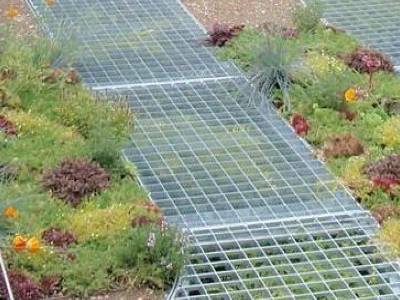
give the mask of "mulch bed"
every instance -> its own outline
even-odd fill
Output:
[[[286,26],[290,25],[290,21],[292,13],[295,7],[300,2],[297,0],[182,0],[192,14],[207,28],[211,28],[214,23],[221,23],[233,25],[248,25],[258,27],[266,23],[270,23],[278,25]]]

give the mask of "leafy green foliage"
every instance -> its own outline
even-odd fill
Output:
[[[172,283],[179,273],[184,263],[184,257],[182,252],[183,242],[183,237],[179,233],[172,230],[164,231],[158,227],[154,226],[143,226],[138,228],[130,230],[126,233],[128,237],[123,239],[123,242],[119,243],[116,250],[118,259],[118,265],[132,270],[140,281],[160,288],[164,288],[168,285]]]
[[[320,1],[315,0],[310,2],[305,6],[299,4],[296,9],[293,15],[293,22],[298,30],[304,32],[312,32],[317,28],[320,23],[323,16],[323,7]]]
[[[29,36],[20,39],[6,35],[1,45],[0,72],[1,128],[15,129],[18,135],[8,136],[0,128],[0,172],[6,174],[9,167],[18,172],[11,180],[0,180],[0,210],[10,206],[18,210],[18,217],[11,220],[0,219],[0,233],[5,242],[12,240],[12,235],[19,233],[29,236],[42,237],[42,249],[37,253],[17,253],[9,247],[4,248],[3,253],[11,270],[21,270],[46,296],[58,291],[65,295],[82,297],[117,288],[124,288],[144,282],[156,282],[155,286],[163,287],[172,282],[181,265],[175,264],[177,268],[172,271],[164,268],[151,273],[152,280],[138,279],[137,274],[121,262],[115,251],[128,239],[127,230],[131,230],[132,219],[141,217],[156,220],[161,220],[161,212],[150,211],[146,208],[147,194],[135,181],[135,167],[121,159],[120,152],[125,144],[132,129],[132,115],[126,105],[113,103],[104,97],[95,97],[75,81],[77,73],[72,73],[61,63],[66,61],[66,48],[60,48],[57,42]],[[81,206],[77,209],[65,202],[56,200],[43,187],[41,181],[45,172],[57,168],[46,180],[53,193]],[[174,246],[169,245],[168,256],[181,255],[180,241],[171,240]],[[156,269],[151,261],[142,262],[140,269]],[[56,65],[61,71],[56,71],[49,65]],[[19,287],[15,294],[24,292],[23,288]],[[132,253],[137,256],[146,255],[142,253]],[[66,164],[65,158],[71,158]]]

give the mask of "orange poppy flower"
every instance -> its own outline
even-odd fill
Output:
[[[57,1],[55,0],[47,0],[45,1],[48,6],[52,6],[56,4]]]
[[[12,242],[12,246],[15,251],[20,252],[24,250],[26,246],[27,242],[26,238],[20,235],[16,235],[13,240]]]
[[[350,88],[346,90],[344,94],[344,100],[347,102],[356,102],[358,99],[358,93],[356,89],[354,88]]]
[[[41,244],[39,240],[37,238],[33,237],[29,239],[26,244],[26,248],[29,252],[34,253],[38,252],[41,248]]]
[[[20,11],[19,11],[18,7],[12,4],[10,4],[7,9],[6,12],[6,16],[11,19],[13,19],[20,15]]]
[[[7,218],[16,218],[18,216],[18,212],[16,208],[9,206],[11,207],[6,207],[3,212],[3,215]]]

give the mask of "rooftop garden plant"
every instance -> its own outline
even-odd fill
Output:
[[[0,56],[0,232],[4,246],[2,250],[9,272],[10,282],[16,299],[29,300],[57,296],[76,296],[80,298],[115,290],[142,287],[150,287],[156,290],[167,290],[179,272],[183,263],[182,242],[181,235],[164,223],[161,210],[149,202],[146,191],[139,186],[136,180],[135,167],[121,158],[120,153],[132,130],[133,113],[123,104],[115,104],[104,97],[94,96],[80,84],[78,72],[65,64],[60,64],[63,46],[34,35],[16,39],[8,25],[0,25],[2,40]],[[0,278],[0,298],[6,298],[5,281]]]

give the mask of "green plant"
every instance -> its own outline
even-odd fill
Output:
[[[400,220],[398,219],[391,219],[384,223],[384,224],[380,232],[379,233],[379,239],[381,240],[391,247],[391,249],[396,256],[400,255],[400,236],[398,233],[400,229]]]
[[[321,18],[323,17],[323,7],[321,2],[316,0],[312,1],[308,1],[310,2],[305,5],[299,4],[293,14],[293,22],[296,27],[299,31],[307,32],[311,32],[315,31],[318,26],[319,26],[321,22]]]
[[[42,181],[43,186],[51,191],[54,195],[75,207],[80,204],[84,197],[90,196],[103,190],[108,187],[110,178],[104,169],[103,169],[96,163],[91,162],[85,159],[66,159],[61,162],[60,167],[47,171],[44,175]]]
[[[288,45],[289,42],[281,37],[265,36],[265,39],[261,40],[259,44],[254,47],[253,52],[254,54],[251,63],[252,66],[250,70],[250,81],[255,90],[254,91],[253,96],[257,100],[260,96],[262,101],[268,101],[272,99],[272,95],[278,90],[281,95],[281,103],[283,104],[283,108],[287,111],[291,111],[291,103],[288,91],[292,80],[292,76],[299,63],[301,53],[301,49],[292,45]]]
[[[121,242],[117,244],[115,249],[118,260],[119,267],[129,268],[142,283],[153,285],[159,288],[163,288],[173,282],[183,267],[184,259],[182,251],[184,240],[180,233],[173,230],[166,231],[156,226],[144,226],[139,228],[128,230]]]
[[[400,116],[393,116],[385,122],[380,130],[381,132],[382,139],[382,143],[386,146],[396,149],[400,149]]]

